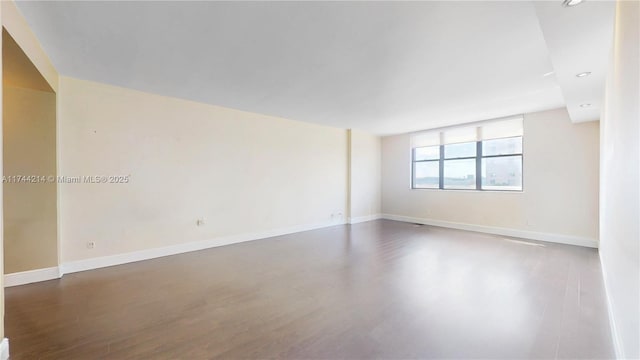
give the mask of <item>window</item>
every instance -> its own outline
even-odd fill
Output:
[[[413,152],[413,179],[412,188],[439,188],[439,172],[440,150],[440,146],[433,146],[429,147],[414,148]]]
[[[514,137],[510,138],[490,140],[482,142],[483,153],[481,166],[482,170],[482,179],[481,188],[485,190],[522,190],[522,137]]]
[[[443,176],[443,189],[476,189],[476,163],[477,147],[475,142],[468,142],[466,143],[452,144],[444,145]]]
[[[523,166],[522,116],[484,122],[465,126],[423,132],[412,135],[412,189],[444,189],[521,191]]]

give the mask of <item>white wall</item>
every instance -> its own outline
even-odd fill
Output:
[[[382,143],[382,210],[386,217],[390,215],[428,220],[432,223],[437,224],[539,239],[593,245],[597,244],[598,230],[598,122],[572,124],[565,109],[550,110],[524,115],[523,192],[491,192],[443,190],[410,190],[411,160],[409,134],[384,137]]]
[[[640,70],[640,20],[640,3],[636,1],[618,1],[616,12],[616,23],[612,64],[608,78],[605,105],[601,122],[601,165],[600,254],[604,275],[617,351],[620,358],[636,359],[640,357],[640,181],[639,171],[640,165]]]
[[[326,225],[345,221],[331,214],[346,213],[347,193],[347,130],[320,126],[139,92],[102,84],[61,77],[58,85],[60,175],[69,176],[95,175],[131,175],[129,184],[66,184],[60,186],[60,231],[62,262],[130,252],[225,236],[300,226]],[[197,218],[204,218],[205,226],[196,226]],[[88,240],[96,243],[94,250],[86,247]]]
[[[350,130],[350,212],[351,222],[357,222],[370,220],[378,217],[381,211],[381,137],[357,130]]]

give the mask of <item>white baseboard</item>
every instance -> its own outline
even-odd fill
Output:
[[[374,214],[370,215],[357,217],[353,217],[348,219],[348,224],[355,224],[363,222],[371,221],[375,220],[380,219],[382,215],[380,214]]]
[[[5,360],[9,359],[9,341],[7,338],[3,338],[1,342],[0,343],[0,360]]]
[[[284,235],[344,224],[344,220],[318,224],[304,225],[236,235],[222,237],[206,240],[173,245],[167,247],[148,249],[127,253],[93,258],[63,263],[60,267],[62,274],[66,274],[129,263],[195,251],[232,244],[261,239]]]
[[[390,214],[382,214],[383,219],[422,224],[478,232],[505,236],[522,238],[526,239],[565,244],[594,248],[598,248],[598,244],[597,240],[593,239],[574,236],[558,234],[537,232],[532,231],[479,225],[444,221],[431,219],[410,217]]]
[[[619,338],[613,310],[613,304],[610,298],[610,292],[608,291],[607,280],[607,274],[606,269],[602,261],[602,257],[600,255],[600,262],[602,273],[605,291],[606,304],[607,306],[609,321],[614,348],[616,356],[616,359],[626,359],[623,349],[620,343],[620,338]]]
[[[62,275],[59,270],[59,267],[52,267],[48,268],[38,269],[14,273],[6,274],[4,276],[4,287],[8,287],[22,285],[31,283],[56,279],[60,278]]]
[[[222,237],[206,240],[173,245],[166,247],[149,249],[133,252],[87,259],[63,263],[58,267],[39,269],[4,275],[4,286],[8,287],[55,279],[59,278],[66,274],[146,260],[227,245],[301,232],[345,224],[344,219],[338,221],[334,221],[318,224],[310,224],[270,230]]]

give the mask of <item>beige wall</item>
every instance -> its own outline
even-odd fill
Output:
[[[31,183],[14,183],[8,182],[3,185],[4,191],[3,207],[4,211],[4,270],[6,274],[23,271],[57,266],[57,218],[56,203],[57,199],[55,182]],[[54,93],[5,86],[3,94],[3,148],[4,176],[9,177],[19,175],[56,176],[56,98]]]
[[[601,122],[601,167],[600,254],[613,324],[613,332],[619,358],[640,359],[640,174],[640,111],[639,107],[640,91],[640,2],[623,1],[617,3],[612,67],[608,76],[605,106]]]
[[[514,229],[530,233],[534,238],[540,234],[557,234],[595,243],[598,234],[598,122],[572,124],[565,109],[558,109],[524,115],[524,135],[523,192],[491,192],[443,190],[410,190],[410,151],[409,134],[382,138],[382,213],[451,223],[477,225],[487,228]]]
[[[52,89],[57,92],[58,74],[47,54],[46,54],[24,18],[18,9],[14,1],[10,0],[4,0],[0,2],[1,11],[2,25],[20,47]]]
[[[35,66],[44,77],[54,91],[57,89],[58,74],[46,54],[45,54],[36,38],[29,28],[23,16],[21,15],[13,1],[7,0],[0,3],[0,23],[13,37]],[[4,319],[4,286],[0,286],[0,313],[2,320]],[[4,336],[4,320],[0,323],[0,339]],[[5,232],[0,228],[0,237]],[[2,199],[2,192],[0,189],[0,199]],[[1,263],[4,256],[0,256]],[[2,136],[0,137],[1,142]]]
[[[5,304],[4,297],[4,273],[0,280],[0,340],[4,342],[4,310]],[[0,264],[0,268],[4,269],[4,239],[3,234],[4,230],[3,217],[3,211],[0,206],[0,244],[3,246],[0,246]],[[4,106],[2,102],[3,86],[0,86],[0,121],[4,122],[2,114]],[[4,11],[2,10],[2,6],[0,3],[0,27],[3,27],[4,23],[3,19],[4,15]],[[4,176],[2,157],[0,155],[0,171]],[[2,71],[2,57],[0,53],[0,74]],[[0,200],[3,200],[3,192],[0,186]],[[2,37],[0,37],[0,49],[2,49]],[[0,133],[0,143],[2,143],[3,136]],[[2,126],[0,126],[0,132],[2,131]],[[0,151],[2,151],[2,146],[0,146]]]
[[[350,200],[351,212],[350,216],[353,221],[370,219],[380,214],[381,210],[381,137],[357,130],[350,130]]]
[[[60,186],[60,225],[62,262],[123,253],[221,237],[291,227],[345,222],[336,214],[346,212],[347,186],[347,131],[149,94],[107,85],[61,77],[59,84],[59,128],[60,174],[66,176],[101,175],[130,176],[129,184],[66,184]],[[198,218],[204,218],[205,226],[195,226]],[[96,243],[94,250],[86,247],[88,240]]]

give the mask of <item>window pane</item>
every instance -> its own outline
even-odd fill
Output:
[[[444,153],[446,159],[466,157],[472,157],[476,156],[476,142],[468,142],[466,143],[450,144],[444,146]]]
[[[414,148],[414,161],[429,160],[438,160],[440,156],[440,146],[431,146],[427,147]]]
[[[476,182],[475,178],[476,168],[476,159],[465,159],[463,160],[448,160],[444,161],[444,189],[476,189]]]
[[[513,137],[511,138],[506,138],[490,140],[483,141],[483,156],[499,155],[518,154],[522,154],[522,137]]]
[[[482,189],[489,190],[522,190],[522,158],[521,154],[516,156],[512,156],[489,158],[482,159]]]
[[[427,161],[425,162],[414,162],[414,171],[413,188],[439,188],[439,161]]]

